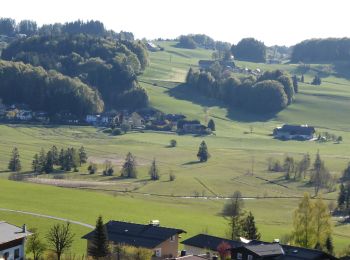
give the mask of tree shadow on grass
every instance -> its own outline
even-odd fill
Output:
[[[190,161],[182,164],[183,165],[193,165],[203,163],[199,161]]]
[[[224,108],[228,110],[226,116],[230,119],[236,121],[249,123],[247,122],[265,122],[270,120],[276,117],[276,113],[260,115],[247,112],[237,108],[231,107],[227,105],[223,102],[219,100],[213,98],[209,98],[202,95],[196,91],[192,90],[190,87],[185,84],[180,84],[175,87],[168,90],[167,92],[170,96],[180,100],[185,100],[204,107],[211,107],[216,106],[220,108]],[[225,118],[220,118],[225,120]]]

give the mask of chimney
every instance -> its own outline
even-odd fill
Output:
[[[25,233],[27,233],[27,229],[26,224],[23,224],[22,228],[22,232]]]

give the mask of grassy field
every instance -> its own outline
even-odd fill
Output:
[[[333,174],[340,175],[350,160],[350,122],[348,118],[350,111],[350,81],[331,74],[324,78],[322,86],[313,86],[306,83],[311,82],[314,70],[305,75],[305,84],[300,84],[300,92],[296,97],[296,101],[285,110],[271,117],[260,117],[230,109],[218,101],[202,97],[181,85],[190,66],[195,67],[199,59],[209,59],[212,53],[207,50],[188,50],[176,48],[172,42],[161,43],[166,51],[151,53],[151,63],[140,79],[141,84],[146,88],[150,96],[151,105],[165,112],[172,113],[181,113],[191,118],[204,121],[206,116],[204,107],[208,108],[208,115],[215,120],[217,130],[216,135],[204,137],[182,136],[166,133],[129,133],[123,136],[111,137],[92,127],[0,125],[0,174],[3,178],[0,182],[0,207],[31,211],[73,219],[93,224],[98,215],[102,214],[106,220],[113,219],[142,222],[147,222],[152,219],[160,219],[162,224],[182,228],[188,231],[187,237],[206,230],[215,235],[224,235],[226,228],[225,221],[219,214],[224,202],[220,200],[190,199],[181,199],[174,196],[229,196],[236,190],[240,190],[245,197],[289,197],[293,199],[263,199],[246,201],[246,208],[254,213],[259,229],[263,234],[263,239],[271,240],[291,231],[291,215],[297,204],[297,199],[306,191],[312,193],[313,189],[308,186],[306,182],[285,182],[282,174],[267,172],[267,158],[274,157],[282,160],[287,153],[299,159],[305,153],[309,153],[313,156],[319,151],[327,166]],[[99,182],[94,188],[108,191],[82,191],[6,181],[8,174],[6,170],[11,150],[16,145],[19,149],[24,171],[30,171],[32,156],[43,148],[47,149],[53,145],[63,147],[84,145],[89,155],[89,160],[98,163],[100,172],[105,159],[112,160],[117,175],[127,152],[131,152],[137,157],[139,178],[135,180],[124,180],[117,177],[103,177],[98,174],[93,176],[86,174],[86,166],[82,167],[79,173],[64,174],[66,180],[85,180]],[[283,142],[270,138],[273,128],[284,123],[293,123],[314,125],[320,133],[325,131],[342,136],[344,140],[341,144],[291,141]],[[38,222],[35,217],[10,213],[0,212],[0,218],[19,224],[26,223],[38,227],[43,233],[54,221],[44,219]],[[338,251],[350,242],[350,230],[349,226],[335,226],[334,242]],[[245,62],[237,62],[241,66],[266,70],[279,68],[286,70],[293,74],[298,70],[297,65],[270,65]],[[211,157],[206,164],[197,163],[196,153],[201,140],[206,140]],[[152,159],[156,158],[161,174],[161,181],[150,182],[147,172]],[[77,238],[73,249],[80,253],[84,253],[85,242]],[[78,238],[87,231],[84,227],[74,227]],[[337,192],[328,193],[324,191],[323,198],[336,199]],[[177,148],[168,148],[170,139],[176,139],[178,144]],[[170,171],[176,175],[176,180],[172,182],[168,181]],[[146,196],[138,193],[165,195],[167,197]],[[124,195],[119,191],[132,191]],[[254,133],[248,134],[252,126]],[[253,168],[253,174],[246,174]],[[53,178],[48,176],[44,175],[40,178]],[[322,65],[312,65],[316,69]]]

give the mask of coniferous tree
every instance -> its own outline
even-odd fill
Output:
[[[347,194],[345,188],[344,183],[341,183],[340,185],[340,189],[338,197],[338,206],[341,210],[345,206],[346,198],[347,198]]]
[[[328,236],[326,240],[326,242],[325,247],[328,253],[332,255],[334,254],[334,250],[333,241],[331,236]]]
[[[38,165],[39,167],[39,173],[43,173],[45,171],[46,159],[46,155],[44,149],[42,148],[39,153]]]
[[[35,173],[40,173],[39,161],[39,157],[38,154],[35,154],[33,158],[32,165],[32,171]]]
[[[242,222],[242,232],[245,238],[249,239],[250,240],[259,240],[261,236],[261,234],[259,233],[257,228],[255,224],[255,220],[253,215],[250,211],[249,213],[246,217]]]
[[[54,146],[52,146],[51,151],[54,165],[59,165],[59,153],[57,148],[54,144]]]
[[[45,173],[52,173],[54,169],[54,159],[51,151],[48,151],[47,156],[46,154],[46,159],[45,163],[44,168]]]
[[[213,131],[217,130],[216,129],[215,123],[213,119],[210,119],[208,123],[208,128],[212,130]]]
[[[292,78],[294,91],[296,93],[298,93],[298,80],[296,75],[295,74]]]
[[[197,156],[200,161],[201,162],[205,162],[209,159],[210,155],[208,151],[207,145],[206,145],[205,141],[202,141],[199,148],[197,155]]]
[[[136,161],[134,156],[129,152],[127,155],[121,171],[121,176],[127,178],[137,178]]]
[[[87,161],[87,159],[88,157],[86,152],[84,146],[80,146],[82,147],[79,150],[79,162],[80,166],[84,163],[88,162]]]
[[[302,74],[301,78],[301,82],[304,83],[304,74]]]
[[[61,149],[59,155],[58,159],[59,165],[62,171],[63,169],[64,171],[65,158],[65,154],[64,149]]]
[[[244,201],[243,203],[242,195],[240,191],[235,191],[230,201],[227,202],[224,206],[222,214],[228,221],[229,230],[228,231],[228,237],[233,240],[238,239],[242,234],[242,220]]]
[[[151,180],[158,180],[160,179],[159,170],[156,164],[156,160],[154,158],[151,165],[151,166],[149,170],[149,173]]]
[[[94,258],[95,259],[106,257],[110,254],[110,251],[108,243],[108,236],[107,232],[106,227],[103,223],[102,216],[99,216],[96,222],[96,227],[93,234],[88,247],[88,254]]]
[[[17,148],[18,147],[15,147],[12,152],[10,160],[8,165],[8,169],[13,172],[19,172],[21,169],[21,165],[19,152]]]

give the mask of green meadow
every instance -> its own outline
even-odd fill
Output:
[[[151,105],[167,113],[180,113],[203,122],[209,118],[215,119],[216,127],[215,135],[203,137],[155,132],[133,132],[120,136],[110,136],[93,127],[22,125],[0,125],[0,207],[35,212],[93,224],[100,213],[106,220],[113,219],[146,223],[152,219],[159,219],[162,225],[181,228],[187,231],[183,238],[202,232],[224,236],[227,228],[226,221],[219,215],[225,200],[197,198],[178,198],[193,196],[229,196],[238,189],[246,197],[253,197],[258,199],[245,200],[245,209],[253,212],[263,239],[270,241],[290,232],[292,227],[292,213],[304,192],[314,193],[306,181],[299,182],[285,181],[281,173],[267,172],[267,158],[272,157],[282,160],[288,154],[299,160],[304,153],[310,153],[313,160],[318,150],[331,173],[339,176],[350,161],[350,81],[333,71],[323,77],[321,86],[309,85],[315,72],[327,65],[312,65],[310,70],[305,76],[305,83],[300,83],[296,101],[283,111],[275,115],[267,117],[253,115],[226,107],[223,103],[200,96],[183,85],[189,67],[197,67],[198,59],[210,59],[211,51],[202,49],[190,50],[175,48],[173,42],[162,42],[165,51],[150,53],[151,64],[140,78],[140,83],[149,93]],[[99,165],[99,174],[87,175],[86,165],[77,173],[63,174],[65,181],[90,181],[89,191],[18,182],[8,181],[7,165],[13,146],[18,147],[24,172],[30,171],[32,158],[41,148],[48,149],[53,145],[62,148],[70,146],[79,147],[84,145],[91,160]],[[285,123],[306,124],[315,126],[318,132],[327,132],[342,136],[344,141],[340,144],[308,141],[281,141],[273,139],[271,135],[274,128]],[[43,235],[55,221],[31,216],[0,211],[0,218],[19,225],[23,223],[38,228]],[[127,180],[118,178],[121,165],[127,152],[133,152],[138,163],[138,180]],[[334,218],[334,243],[338,251],[350,243],[350,226],[338,225]],[[296,64],[270,65],[237,61],[239,66],[262,70],[283,69],[293,74],[299,72]],[[82,255],[85,251],[85,241],[79,238],[89,230],[73,224],[76,238],[73,250]],[[199,144],[204,139],[212,156],[207,163],[198,163],[196,156]],[[151,162],[155,157],[162,177],[159,181],[149,181],[148,170]],[[114,164],[115,176],[105,177],[99,175],[107,158]],[[338,193],[322,190],[323,197],[335,202]],[[175,148],[168,148],[170,139],[176,139],[178,144]],[[40,179],[51,181],[54,175],[41,175]],[[169,181],[170,172],[176,175],[175,181]]]

